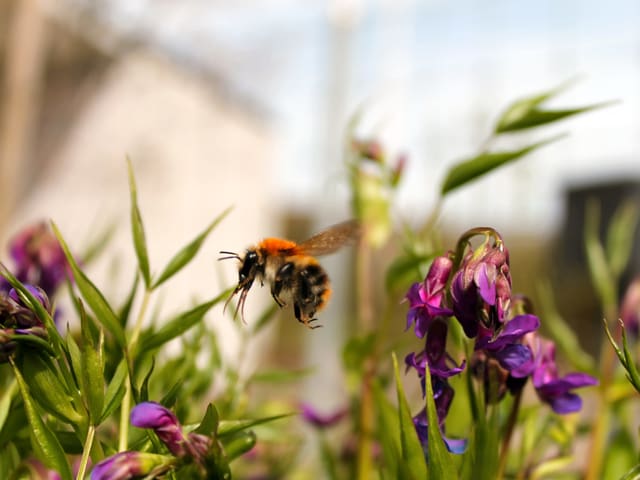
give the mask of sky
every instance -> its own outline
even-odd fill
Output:
[[[640,180],[640,3],[633,0],[597,1],[593,0],[485,1],[350,0],[322,2],[278,1],[245,2],[190,0],[183,1],[117,0],[104,3],[103,18],[119,31],[144,40],[171,56],[221,75],[237,93],[253,100],[265,111],[277,145],[274,174],[269,180],[274,200],[301,210],[314,208],[321,199],[331,209],[344,210],[347,196],[342,155],[345,127],[356,111],[364,112],[360,133],[382,139],[392,152],[408,154],[407,174],[397,201],[399,217],[418,222],[435,203],[440,183],[455,161],[477,154],[501,111],[513,100],[555,87],[571,79],[579,80],[551,104],[560,107],[574,107],[611,100],[619,101],[613,106],[552,127],[530,132],[511,144],[519,145],[567,132],[569,137],[452,195],[445,203],[443,220],[457,229],[472,223],[490,223],[501,228],[553,232],[563,222],[563,199],[567,188],[620,178]],[[88,0],[68,0],[79,5]]]

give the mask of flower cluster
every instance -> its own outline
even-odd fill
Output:
[[[152,429],[167,448],[171,452],[172,456],[133,451],[120,452],[98,463],[93,469],[91,475],[91,480],[124,480],[141,477],[153,478],[157,475],[163,474],[181,462],[185,464],[195,464],[198,469],[205,470],[207,461],[207,457],[212,441],[209,437],[193,432],[185,434],[175,414],[160,404],[153,402],[142,402],[132,409],[130,417],[131,424],[137,427]]]
[[[552,342],[541,338],[537,333],[540,323],[538,317],[532,314],[528,302],[512,294],[508,252],[500,235],[491,228],[471,229],[460,238],[456,250],[434,259],[424,281],[413,285],[405,296],[410,305],[407,317],[407,329],[413,325],[416,337],[425,339],[423,350],[406,355],[405,362],[408,369],[415,369],[421,381],[423,394],[426,395],[426,371],[428,366],[440,428],[449,451],[460,453],[465,450],[465,441],[444,438],[444,423],[454,396],[454,391],[447,379],[464,371],[466,364],[464,360],[459,363],[446,351],[449,322],[456,319],[467,337],[474,342],[473,353],[469,361],[470,373],[483,384],[486,403],[496,403],[508,392],[515,393],[521,390],[530,377],[540,399],[551,406],[555,412],[563,414],[578,411],[581,407],[581,398],[572,392],[575,388],[596,384],[594,377],[580,373],[572,373],[560,378],[555,361],[555,348]],[[427,432],[427,415],[424,409],[413,418],[417,432],[426,452]],[[485,237],[480,246],[474,248],[470,241],[477,236]]]

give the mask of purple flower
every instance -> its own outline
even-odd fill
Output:
[[[460,238],[459,245],[468,244],[469,238],[482,233],[487,237],[487,241],[475,250],[470,250],[464,255],[459,270],[455,273],[451,286],[451,292],[454,314],[462,326],[467,337],[474,338],[478,333],[478,329],[481,324],[489,328],[496,328],[505,321],[511,298],[511,282],[508,253],[498,233],[491,229],[470,230]],[[489,236],[496,240],[493,244],[489,243]]]
[[[187,449],[185,448],[186,440],[179,422],[175,414],[160,404],[155,402],[142,402],[133,408],[130,415],[130,421],[132,425],[141,428],[151,428],[174,455],[179,456],[183,456],[187,453]]]
[[[340,422],[348,413],[348,408],[341,408],[328,414],[323,414],[319,412],[313,407],[306,403],[301,405],[301,411],[303,419],[308,423],[316,427],[321,429],[333,426]]]
[[[532,345],[535,358],[535,368],[532,375],[532,382],[539,397],[543,402],[548,403],[556,413],[565,414],[579,411],[583,405],[580,397],[571,391],[577,388],[594,385],[598,383],[597,379],[585,373],[570,373],[562,377],[559,376],[555,359],[555,344],[551,341],[545,340],[534,334],[529,334],[526,341]]]
[[[169,469],[172,461],[172,459],[163,455],[133,451],[124,451],[107,458],[96,465],[91,472],[90,480],[127,480],[141,478],[145,477],[153,472],[159,474]]]
[[[48,295],[52,296],[66,276],[71,273],[63,251],[57,239],[43,221],[26,228],[19,233],[10,241],[9,252],[15,263],[15,276],[22,282],[40,286]]]
[[[457,365],[454,360],[446,351],[446,339],[448,327],[445,321],[440,320],[436,320],[432,322],[427,334],[424,350],[417,353],[411,353],[406,356],[405,363],[408,368],[412,367],[416,369],[423,385],[423,396],[424,394],[424,379],[426,375],[426,364],[428,363],[431,375],[444,379],[460,373],[465,367],[464,360],[461,365]]]
[[[175,414],[165,407],[158,403],[154,402],[142,402],[134,407],[131,412],[130,419],[131,424],[140,428],[152,428],[158,437],[176,457],[192,457],[199,464],[203,464],[211,443],[211,438],[192,432],[185,436],[181,426]]]
[[[42,319],[33,311],[26,307],[15,290],[11,289],[8,293],[0,291],[0,363],[7,362],[9,357],[16,351],[18,342],[21,336],[33,335],[45,339],[47,338],[47,333]],[[47,296],[42,289],[29,285],[24,285],[42,305],[50,312],[50,304]]]
[[[525,335],[538,329],[540,322],[536,315],[527,314],[517,316],[506,323],[497,335],[492,335],[491,331],[481,328],[480,333],[476,341],[475,350],[484,350],[488,356],[494,358],[499,362],[500,366],[509,372],[511,376],[518,378],[527,377],[534,370],[534,359],[532,351],[528,346],[521,343]]]
[[[409,301],[410,306],[407,315],[407,330],[413,324],[415,324],[415,331],[417,338],[423,338],[434,318],[441,317],[448,317],[452,315],[452,310],[443,306],[443,302],[446,286],[453,264],[452,260],[447,256],[441,256],[434,259],[423,283],[415,283],[409,290],[405,298]]]

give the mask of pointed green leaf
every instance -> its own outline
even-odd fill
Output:
[[[124,303],[118,312],[119,322],[121,324],[122,328],[126,328],[134,301],[137,293],[139,282],[139,275],[136,273],[134,280],[128,295]]]
[[[82,420],[82,416],[76,409],[72,402],[72,396],[66,389],[64,384],[58,376],[56,368],[49,358],[41,355],[36,352],[30,352],[31,354],[22,356],[22,365],[20,366],[30,390],[40,405],[48,412],[54,415],[58,418],[72,425],[78,425]]]
[[[2,430],[8,417],[13,397],[16,391],[17,385],[15,381],[11,381],[8,387],[1,392],[0,393],[0,431]]]
[[[311,368],[305,368],[307,369],[293,370],[270,370],[255,372],[250,378],[248,383],[258,382],[265,383],[285,383],[297,381],[308,376],[315,371]]]
[[[86,344],[83,349],[82,362],[82,388],[90,415],[90,420],[95,425],[99,424],[103,411],[105,395],[104,368],[104,351],[103,353],[104,338],[101,334],[100,339],[95,347]]]
[[[381,443],[384,465],[388,468],[391,478],[411,479],[411,474],[402,459],[400,440],[400,429],[398,419],[398,413],[394,406],[390,403],[378,381],[373,382],[373,393],[379,421],[378,435],[377,436]]]
[[[287,413],[262,418],[245,420],[235,420],[219,421],[218,436],[221,438],[233,435],[241,431],[246,430],[252,427],[295,415],[297,413]]]
[[[129,180],[131,203],[131,223],[132,233],[135,251],[138,259],[138,265],[147,289],[151,284],[151,279],[149,262],[146,239],[142,219],[137,200],[137,189],[132,164],[129,158],[127,162]]]
[[[609,105],[614,102],[605,102],[584,107],[570,109],[554,110],[543,110],[540,106],[566,89],[574,83],[574,81],[569,81],[547,91],[517,100],[507,107],[498,120],[494,130],[496,134],[526,129],[546,124],[560,120],[570,116],[589,111]]]
[[[29,389],[19,369],[12,363],[15,376],[20,390],[31,431],[31,440],[33,447],[37,454],[46,466],[58,472],[63,480],[71,480],[72,476],[70,468],[64,452],[57,438],[43,421],[39,412],[30,394]]]
[[[232,209],[231,206],[224,211],[201,233],[191,242],[180,250],[169,262],[157,279],[153,284],[152,288],[156,288],[179,271],[193,259],[198,252],[201,246],[209,234],[226,216]]]
[[[505,112],[507,116],[503,116],[496,126],[495,133],[503,133],[523,130],[551,123],[573,116],[612,105],[615,102],[603,102],[599,103],[577,108],[553,110],[542,110],[535,108],[525,111],[511,111]]]
[[[459,477],[454,465],[452,454],[448,451],[441,434],[440,428],[428,428],[427,443],[427,447],[429,462],[429,472],[432,478],[455,479]],[[439,425],[438,415],[436,409],[433,390],[431,382],[431,377],[428,364],[426,364],[426,371],[425,375],[426,379],[426,403],[427,419],[428,425],[435,426]]]
[[[493,170],[522,157],[541,147],[558,140],[564,136],[560,135],[527,146],[518,150],[498,152],[486,152],[472,158],[460,162],[450,168],[441,188],[441,193],[443,196],[457,188],[462,186]]]
[[[74,280],[84,299],[94,313],[97,319],[104,327],[109,332],[113,335],[120,347],[124,349],[126,346],[126,341],[124,331],[117,317],[99,289],[90,280],[79,267],[77,263],[70,252],[68,247],[56,225],[52,223],[53,230],[58,239],[73,273]]]
[[[110,416],[120,405],[126,389],[124,384],[128,371],[126,361],[124,357],[119,364],[105,392],[104,404],[104,408],[100,419],[100,423]]]
[[[499,460],[498,453],[498,444],[500,432],[498,421],[498,416],[495,408],[489,408],[488,413],[479,416],[475,424],[470,441],[464,456],[464,473],[462,478],[472,480],[494,480],[497,476]]]
[[[205,314],[216,304],[225,299],[226,296],[224,292],[213,299],[175,317],[154,333],[149,336],[143,337],[141,341],[141,352],[145,352],[158,347],[181,335],[202,320]]]
[[[398,368],[398,363],[395,354],[393,354],[393,363],[398,401],[398,419],[400,427],[400,434],[402,458],[403,462],[407,467],[412,477],[416,479],[426,478],[427,474],[427,466],[422,446],[419,440],[403,388]],[[438,473],[435,473],[440,471],[440,467],[432,464],[441,460],[440,457],[430,457],[430,469],[434,474],[436,478],[455,478],[455,476],[440,477]],[[448,460],[448,451],[441,459]],[[443,468],[440,473],[448,473],[447,469]],[[436,420],[435,425],[439,425]]]
[[[625,475],[620,478],[620,480],[639,480],[640,478],[640,464],[638,464],[628,471]]]

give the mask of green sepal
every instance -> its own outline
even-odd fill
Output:
[[[29,388],[25,382],[20,370],[12,363],[14,372],[22,397],[30,428],[30,436],[32,445],[37,455],[43,462],[46,466],[58,472],[63,480],[72,480],[72,474],[62,446],[55,435],[43,421],[40,413],[30,394]]]
[[[202,420],[194,432],[200,434],[207,436],[212,436],[217,434],[219,422],[219,414],[216,408],[213,404],[209,403],[206,411],[204,416]]]
[[[146,287],[149,288],[151,284],[151,278],[148,253],[146,240],[142,218],[138,205],[137,198],[137,190],[131,159],[127,159],[131,204],[131,209],[130,213],[131,219],[131,226],[135,252],[138,260],[138,265]]]
[[[418,437],[401,381],[396,355],[392,354],[398,404],[398,421],[400,428],[400,434],[402,461],[406,466],[412,478],[419,479],[427,478],[427,466],[423,449]],[[430,457],[430,469],[437,478],[455,478],[455,476],[440,477],[437,473],[441,466],[435,466],[431,463],[443,460],[448,460],[449,455],[445,448],[444,454],[438,451],[438,457]],[[446,468],[442,468],[442,473],[450,473]],[[438,421],[432,424],[430,420],[429,425],[438,425]],[[455,470],[451,469],[451,473],[455,475]]]
[[[52,222],[52,227],[57,238],[64,252],[68,262],[73,272],[74,280],[84,299],[96,316],[97,320],[101,323],[106,330],[113,335],[120,347],[124,350],[126,347],[126,341],[123,328],[118,318],[101,292],[84,273],[79,267],[69,250],[68,247],[56,225]]]
[[[152,289],[156,288],[177,273],[193,259],[198,252],[208,235],[227,215],[233,208],[229,207],[215,218],[207,228],[202,232],[192,241],[184,247],[171,259],[155,281],[153,282]]]
[[[251,430],[239,432],[233,435],[228,435],[224,437],[223,448],[228,461],[230,462],[253,448],[256,443],[256,434]]]
[[[485,152],[469,159],[464,160],[458,163],[449,169],[441,188],[441,195],[443,196],[456,189],[504,165],[514,161],[546,145],[556,141],[564,137],[564,135],[560,135],[532,144],[517,150],[494,152]]]

